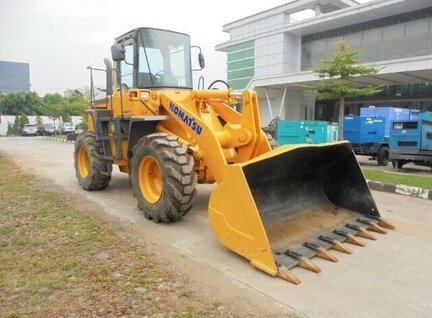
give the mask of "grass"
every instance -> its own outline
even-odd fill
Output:
[[[119,232],[118,226],[102,220],[93,213],[77,209],[68,203],[67,198],[40,184],[30,176],[18,171],[16,166],[0,156],[0,171],[9,173],[0,173],[0,317],[118,317],[122,316],[137,317],[157,315],[165,317],[221,317],[234,316],[228,311],[219,311],[214,304],[203,301],[173,269],[169,264],[163,264],[142,244],[138,244],[127,238],[127,234]],[[179,281],[183,282],[181,288],[174,284]]]
[[[388,172],[377,170],[367,169],[363,169],[363,172],[366,178],[367,179],[373,181],[377,181],[390,184],[400,184],[422,188],[427,189],[432,189],[432,177],[426,176],[417,176],[404,174],[400,173]]]

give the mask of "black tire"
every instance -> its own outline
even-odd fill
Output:
[[[405,164],[408,162],[404,160],[395,160],[397,161],[392,161],[392,164],[393,168],[402,169],[404,164]]]
[[[111,179],[112,162],[103,159],[104,154],[103,149],[102,142],[96,140],[95,136],[90,132],[85,132],[76,137],[74,155],[76,176],[82,189],[90,191],[95,190],[103,190],[108,186]],[[84,158],[86,154],[88,158]]]
[[[384,166],[388,165],[389,159],[389,148],[386,146],[381,146],[378,151],[377,156],[377,162],[379,166]]]
[[[185,215],[191,208],[196,198],[196,190],[197,176],[194,170],[194,160],[192,156],[188,154],[188,150],[187,146],[178,142],[178,138],[164,133],[153,133],[140,139],[133,149],[133,155],[131,161],[131,179],[134,195],[138,202],[138,206],[144,213],[145,217],[157,223],[161,222],[166,223],[176,221]],[[150,183],[158,179],[151,175],[147,181],[142,178],[144,168],[145,160],[150,160],[157,164],[158,170],[157,174],[161,181],[160,188],[156,191],[158,194],[152,203],[146,195],[152,199],[154,198],[145,193],[146,189],[141,189],[144,187],[152,189]]]

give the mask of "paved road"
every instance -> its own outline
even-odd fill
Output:
[[[24,170],[49,179],[55,184],[68,190],[77,198],[86,198],[102,206],[106,213],[132,223],[139,229],[144,237],[150,235],[160,241],[161,252],[180,266],[195,280],[215,291],[216,298],[228,303],[244,304],[249,302],[268,309],[268,313],[283,315],[288,309],[309,317],[363,317],[432,317],[432,276],[431,272],[432,238],[432,201],[379,192],[373,194],[382,215],[397,224],[397,230],[385,235],[381,235],[377,241],[368,241],[368,246],[364,248],[349,245],[354,250],[354,255],[337,254],[340,262],[332,263],[319,259],[313,259],[323,270],[317,274],[298,268],[292,270],[304,283],[296,287],[278,278],[273,278],[251,267],[248,262],[221,246],[212,235],[207,218],[207,202],[213,186],[199,186],[198,202],[187,216],[176,224],[158,225],[145,220],[140,214],[128,183],[128,177],[116,172],[108,189],[101,192],[85,192],[80,190],[75,180],[72,155],[74,145],[52,141],[45,141],[39,138],[18,138],[0,138],[0,152],[10,155]]]

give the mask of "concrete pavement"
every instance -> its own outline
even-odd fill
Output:
[[[82,197],[98,204],[109,214],[132,224],[144,234],[160,240],[160,249],[166,250],[167,259],[180,260],[181,266],[195,270],[187,271],[192,279],[196,278],[206,286],[217,289],[221,300],[234,304],[243,297],[261,307],[262,312],[281,316],[293,311],[301,315],[312,317],[392,317],[430,317],[432,310],[432,276],[430,269],[432,250],[432,201],[379,192],[372,192],[382,215],[396,224],[398,228],[387,235],[379,235],[378,241],[367,241],[367,248],[349,245],[355,254],[347,255],[336,252],[339,259],[339,263],[331,263],[314,257],[314,261],[323,269],[319,275],[297,267],[293,271],[304,283],[296,287],[278,278],[273,278],[253,268],[247,261],[221,246],[214,237],[208,224],[207,211],[208,198],[214,186],[201,184],[198,188],[198,200],[191,212],[179,222],[167,225],[155,224],[144,219],[137,207],[126,175],[115,172],[111,184],[104,192],[84,192],[78,186],[74,175],[73,162],[73,144],[45,141],[40,138],[18,138],[0,138],[0,152],[11,156],[23,170],[48,179],[56,185],[69,191],[78,199]],[[204,276],[195,271],[200,268],[210,275]]]

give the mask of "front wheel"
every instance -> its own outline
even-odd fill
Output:
[[[194,170],[194,159],[187,151],[187,146],[178,142],[178,138],[164,133],[154,133],[140,139],[133,149],[133,156],[131,160],[131,176],[130,178],[133,188],[134,195],[138,202],[138,206],[144,213],[145,217],[157,223],[160,222],[167,223],[175,221],[184,216],[191,208],[196,197],[196,192],[195,188],[197,181],[197,176]]]

